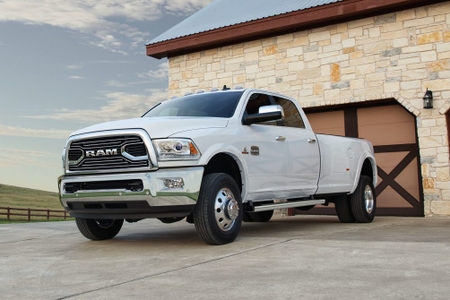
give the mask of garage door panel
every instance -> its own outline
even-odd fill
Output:
[[[379,145],[391,145],[396,144],[415,143],[415,131],[411,131],[411,123],[396,123],[394,124],[386,124],[370,125],[362,126],[358,127],[359,133],[359,137],[369,140],[373,143],[374,146]]]
[[[373,125],[377,125],[381,123],[388,124],[403,123],[405,122],[410,123],[414,123],[414,121],[409,113],[399,105],[387,105],[383,106],[364,108],[358,108],[358,126]]]
[[[387,187],[383,192],[378,195],[377,196],[377,207],[382,208],[380,207],[387,208],[394,208],[399,207],[414,208],[412,207],[414,206],[407,202],[405,204],[405,201],[403,197],[392,188],[391,187]]]
[[[308,119],[314,132],[317,133],[329,134],[345,136],[345,132],[344,113],[343,111],[332,111],[328,112],[308,114]]]

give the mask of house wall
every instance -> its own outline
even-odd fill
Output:
[[[303,107],[313,107],[394,98],[417,118],[417,129],[419,140],[425,209],[425,215],[450,215],[449,151],[445,114],[450,107],[450,2],[442,3],[320,28],[283,35],[170,58],[169,63],[169,96],[176,96],[191,92],[227,86],[268,89],[296,98]],[[427,88],[433,91],[434,109],[423,109],[422,98]]]

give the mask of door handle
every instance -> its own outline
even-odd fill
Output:
[[[276,139],[276,141],[285,141],[286,138],[283,136],[277,136]]]
[[[307,141],[309,142],[307,143],[316,143],[316,139],[312,139],[310,137]]]

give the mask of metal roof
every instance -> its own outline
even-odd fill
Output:
[[[343,1],[344,0],[250,0],[216,0],[192,15],[170,29],[148,42],[147,45],[155,44],[161,42],[178,38],[212,30],[279,15]]]

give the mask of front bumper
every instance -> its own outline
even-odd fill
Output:
[[[92,175],[62,176],[58,178],[59,196],[62,205],[73,217],[103,219],[107,218],[118,219],[136,219],[152,217],[164,218],[169,217],[179,217],[189,215],[192,211],[198,198],[204,169],[200,166],[190,168],[162,169],[152,172]]]

